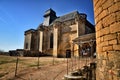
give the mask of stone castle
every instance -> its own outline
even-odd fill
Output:
[[[73,41],[74,39],[86,34],[95,33],[95,31],[94,27],[87,19],[87,15],[82,13],[80,13],[77,11],[72,12],[59,17],[56,16],[56,12],[51,9],[50,9],[46,11],[45,12],[44,17],[44,21],[36,28],[38,29],[30,29],[26,31],[25,32],[24,50],[35,51],[43,52],[44,53],[55,56],[56,57],[65,57],[66,55],[66,50],[74,51],[74,55],[75,56],[79,56],[80,54],[80,46],[76,44],[75,46],[74,44],[74,50],[73,49]]]
[[[120,80],[120,0],[93,0],[94,6],[95,22],[96,28],[95,26],[96,34],[96,45],[97,61],[96,80]],[[78,13],[73,16],[71,15],[71,17],[64,17],[76,12],[71,13],[60,17],[56,17],[55,14],[54,10],[53,12],[54,18],[51,18],[50,16],[51,10],[47,10],[44,16],[45,18],[45,20],[36,31],[32,29],[25,32],[25,47],[24,45],[25,50],[33,50],[44,51],[49,52],[55,56],[57,56],[60,54],[64,54],[66,49],[71,49],[73,45],[72,44],[72,43],[77,37],[88,34],[87,33],[87,32],[90,33],[94,32],[93,25],[92,25],[86,20],[86,16],[87,15]],[[79,49],[79,45],[75,45],[75,49]],[[79,51],[76,51],[75,55],[79,55],[78,52]],[[35,45],[37,44],[36,48],[33,46],[30,45]],[[64,29],[62,28],[67,28],[67,31]],[[47,35],[48,33],[46,32],[49,32],[49,36]],[[36,36],[32,36],[34,35],[38,35],[38,37]],[[37,39],[33,39],[33,37],[35,38]],[[52,43],[53,41],[53,45],[51,45]],[[64,31],[65,30],[65,33],[63,33]],[[44,47],[47,46],[46,48]],[[51,38],[50,36],[51,34]]]

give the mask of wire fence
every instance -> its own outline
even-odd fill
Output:
[[[88,64],[95,60],[93,60],[90,58],[79,58],[75,57],[69,58],[63,58],[47,57],[21,57],[17,56],[13,57],[7,56],[1,56],[0,54],[0,80],[62,80],[65,74],[68,74],[73,71],[81,68],[86,65],[90,65]]]

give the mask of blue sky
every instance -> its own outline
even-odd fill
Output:
[[[44,13],[47,9],[51,8],[55,11],[56,11],[57,16],[61,16],[68,13],[76,10],[80,12],[81,13],[86,13],[87,15],[87,19],[93,24],[94,24],[94,20],[93,7],[92,0],[0,0],[0,50],[8,51],[10,50],[19,49],[23,49],[24,43],[24,31],[29,29],[32,28],[36,29],[40,23],[42,23],[44,19],[43,17]]]

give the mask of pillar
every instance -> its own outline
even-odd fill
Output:
[[[41,31],[39,31],[39,51],[42,52],[42,49],[43,45],[42,47],[43,43],[43,32]]]
[[[53,37],[54,35],[53,42],[54,40],[53,45],[53,56],[56,57],[57,57],[58,53],[57,55],[58,51],[58,30],[57,25],[54,26],[54,30]]]
[[[77,29],[77,32],[76,37],[78,37],[84,34],[85,34],[85,24],[86,16],[87,15],[83,14],[84,18],[82,17],[81,19],[81,16],[77,15],[75,20]],[[75,45],[75,50],[78,50],[76,51],[75,52],[75,56],[78,57],[79,57],[79,45]],[[81,13],[81,15],[82,15],[82,14]]]

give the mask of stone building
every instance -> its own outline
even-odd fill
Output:
[[[65,57],[66,55],[66,50],[72,50],[73,46],[73,40],[78,37],[84,35],[95,32],[94,26],[87,20],[87,15],[82,13],[80,13],[77,11],[72,12],[58,17],[56,16],[56,12],[51,9],[50,9],[46,11],[44,15],[44,19],[43,23],[40,24],[37,28],[38,29],[30,29],[26,31],[25,32],[24,49],[24,50],[35,51],[46,53],[50,55],[52,55],[56,57]],[[81,48],[77,45],[74,45],[74,51],[75,49],[74,56],[79,56],[79,48]]]
[[[94,2],[94,12],[95,16],[96,32],[96,42],[97,48],[96,46],[97,56],[97,67],[96,74],[97,72],[96,80],[120,80],[120,0],[93,0]]]

